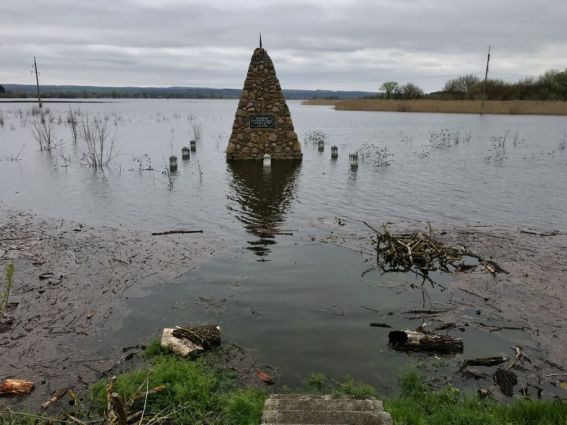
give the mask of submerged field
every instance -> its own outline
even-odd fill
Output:
[[[461,376],[458,368],[464,358],[495,355],[514,356],[514,347],[522,346],[533,364],[526,364],[515,394],[525,387],[536,398],[541,386],[545,397],[562,396],[565,332],[563,270],[567,267],[561,253],[566,244],[567,176],[566,123],[563,117],[383,113],[336,111],[326,106],[306,106],[290,101],[291,114],[303,145],[304,161],[294,165],[227,164],[223,155],[236,107],[236,101],[189,101],[141,100],[88,104],[46,104],[54,118],[54,147],[41,152],[34,138],[31,105],[0,104],[0,188],[2,228],[0,267],[13,260],[16,270],[11,315],[17,320],[0,338],[0,355],[11,360],[0,365],[0,375],[28,374],[40,383],[33,396],[36,404],[58,386],[77,385],[77,375],[91,381],[135,347],[156,337],[162,327],[180,324],[219,323],[225,340],[255,351],[261,364],[274,366],[278,385],[296,386],[311,372],[320,371],[342,380],[347,374],[374,385],[382,396],[399,393],[399,372],[415,365],[442,384],[449,381],[461,387],[475,387],[477,380]],[[393,229],[426,228],[429,221],[439,238],[468,247],[500,264],[509,274],[492,275],[485,271],[435,275],[435,285],[422,285],[420,279],[408,274],[384,274],[376,268],[371,233],[362,221],[377,227],[388,222]],[[388,328],[368,326],[378,322],[396,328],[415,328],[424,323],[464,339],[465,355],[438,358],[394,352],[387,347]],[[70,107],[109,123],[117,155],[103,170],[95,170],[82,159],[87,148],[81,140],[74,142],[67,118]],[[188,146],[194,128],[200,128],[203,135],[189,161],[181,161],[181,147]],[[203,234],[156,236],[150,234],[174,229],[203,230]],[[179,171],[169,176],[164,172],[169,154],[178,155]],[[314,129],[326,133],[322,152],[309,138]],[[348,153],[359,152],[359,169],[350,169]],[[338,145],[339,159],[330,160],[330,146]],[[478,385],[491,386],[491,379],[480,379]],[[66,356],[59,356],[60,347],[66,347]]]
[[[482,112],[481,100],[393,100],[371,99],[355,99],[353,100],[307,100],[302,103],[306,105],[333,105],[336,110],[353,111],[379,111],[402,112],[441,113],[478,114]],[[486,101],[484,107],[484,114],[525,115],[567,115],[567,102],[561,101],[524,101],[512,100],[510,101]]]

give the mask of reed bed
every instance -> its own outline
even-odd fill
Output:
[[[427,99],[413,100],[358,99],[348,100],[316,100],[305,100],[304,105],[334,105],[336,110],[364,111],[420,112],[443,113],[458,113],[481,114],[481,100],[431,100]],[[567,101],[530,101],[514,100],[512,101],[485,101],[484,114],[532,115],[567,115]]]

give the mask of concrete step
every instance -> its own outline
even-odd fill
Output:
[[[282,394],[270,396],[265,403],[262,419],[262,425],[320,425],[324,424],[331,425],[392,425],[393,423],[389,413],[384,412],[381,401],[372,397],[364,398],[359,398],[343,396],[321,395]]]
[[[264,408],[267,410],[304,410],[308,409],[313,410],[327,410],[331,409],[335,411],[383,411],[382,401],[376,399],[366,398],[337,397],[331,395],[319,396],[297,395],[291,397],[270,397],[266,402]]]

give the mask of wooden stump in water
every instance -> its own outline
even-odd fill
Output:
[[[425,333],[407,330],[403,331],[393,331],[389,333],[389,344],[394,350],[401,351],[432,352],[446,354],[463,353],[463,343],[462,339],[454,337],[442,335]]]

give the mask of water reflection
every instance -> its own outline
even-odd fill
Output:
[[[236,213],[236,217],[243,225],[246,231],[258,237],[258,239],[249,241],[247,248],[262,258],[266,257],[270,252],[270,246],[276,243],[275,236],[290,233],[281,227],[285,220],[286,211],[294,198],[297,178],[301,166],[298,162],[277,161],[273,162],[270,168],[265,168],[261,163],[246,161],[228,163],[228,169],[232,177],[229,182],[229,188],[228,199],[235,201],[240,205],[229,207]]]

